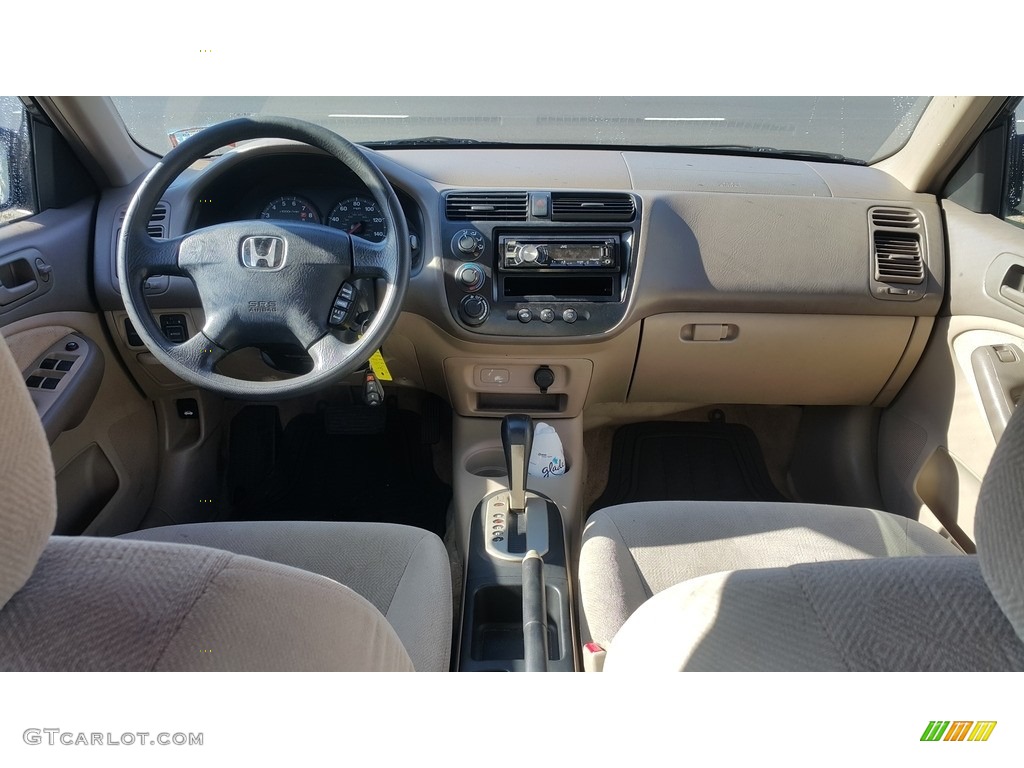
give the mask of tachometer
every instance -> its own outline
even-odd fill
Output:
[[[320,218],[315,208],[308,201],[296,196],[282,196],[268,203],[261,213],[261,218],[266,219],[286,220],[320,224]]]
[[[362,195],[347,198],[339,202],[332,210],[327,220],[327,224],[332,227],[343,229],[351,234],[373,242],[380,242],[384,240],[387,234],[387,227],[385,219],[375,200],[371,197]]]

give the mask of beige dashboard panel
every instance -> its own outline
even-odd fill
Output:
[[[672,313],[652,316],[644,321],[641,346],[629,395],[629,402],[709,402],[763,404],[871,405],[900,362],[914,326],[913,317],[751,314]]]

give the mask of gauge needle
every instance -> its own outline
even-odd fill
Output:
[[[348,231],[349,234],[356,234],[362,231],[363,227],[363,222],[359,221],[352,225]]]

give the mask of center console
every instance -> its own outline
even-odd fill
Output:
[[[638,198],[628,193],[543,191],[516,192],[449,191],[444,195],[442,235],[446,296],[450,311],[462,327],[475,333],[523,338],[566,337],[601,334],[622,321],[635,268],[635,251],[637,239]]]
[[[507,478],[507,483],[497,485],[476,504],[469,521],[463,610],[458,660],[459,671],[573,671],[575,667],[568,557],[563,520],[558,504],[539,492],[527,490],[527,471],[531,450],[532,424],[529,416],[514,415],[503,418],[501,432],[503,456],[494,460],[494,474]]]

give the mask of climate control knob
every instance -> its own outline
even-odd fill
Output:
[[[484,249],[484,239],[482,234],[478,231],[474,229],[465,229],[456,233],[452,239],[451,244],[451,250],[457,256],[472,260],[477,259],[482,253]]]
[[[481,324],[487,319],[489,312],[489,306],[486,300],[482,297],[478,295],[466,295],[459,304],[459,316],[467,325],[476,326]]]
[[[485,274],[483,270],[479,265],[471,263],[466,263],[459,266],[455,273],[455,277],[461,288],[468,292],[477,291],[482,287],[485,281]]]

